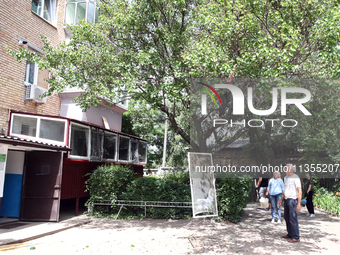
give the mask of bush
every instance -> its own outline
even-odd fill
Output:
[[[125,200],[142,201],[153,201],[176,202],[187,202],[191,201],[190,186],[186,184],[175,181],[168,178],[157,178],[152,176],[148,177],[140,178],[136,179],[128,185],[126,192],[123,196]],[[191,214],[191,209],[171,208],[161,208],[151,207],[147,209],[147,216],[153,218],[172,218],[170,219],[188,218]],[[144,208],[134,207],[136,208],[129,208],[134,214],[141,215],[144,213]]]
[[[325,210],[333,215],[340,215],[340,196],[331,192],[324,188],[319,188],[313,197],[313,204],[317,207]]]
[[[240,221],[243,213],[243,209],[247,204],[251,188],[252,179],[247,177],[231,178],[218,179],[217,185],[217,197],[219,213],[219,216],[230,221],[235,223]]]
[[[101,199],[110,200],[120,199],[124,200],[141,201],[183,202],[191,202],[190,180],[189,173],[170,173],[160,178],[152,176],[134,179],[133,173],[129,168],[118,165],[104,165],[95,170],[86,183],[87,188],[90,192],[91,200]],[[218,179],[216,184],[219,214],[221,218],[226,219],[232,222],[237,222],[241,219],[243,210],[247,203],[251,185],[252,179],[244,177],[244,178],[235,177],[233,178]],[[192,208],[167,208],[147,207],[147,218],[168,218],[172,219],[189,218],[192,214]],[[144,218],[144,207],[124,207],[120,214],[121,218]],[[95,215],[113,217],[113,214],[118,213],[119,206],[110,207],[106,206],[95,206]]]
[[[333,191],[338,192],[340,191],[340,182],[338,179],[334,184],[332,188]]]
[[[100,166],[91,174],[89,179],[85,183],[87,192],[88,190],[91,196],[90,200],[98,200],[96,199],[111,200],[120,199],[121,195],[125,191],[127,186],[134,180],[134,174],[130,167],[121,165],[109,164],[104,165]]]
[[[189,172],[172,172],[165,174],[163,177],[163,179],[168,180],[172,180],[176,182],[181,183],[188,185],[190,185],[190,177]]]

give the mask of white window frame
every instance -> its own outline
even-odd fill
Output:
[[[67,126],[67,120],[57,118],[53,118],[37,116],[33,115],[19,114],[13,113],[11,116],[10,136],[15,136],[31,140],[47,143],[51,143],[57,145],[66,146]],[[40,130],[40,125],[41,119],[54,121],[63,122],[64,124],[64,135],[63,142],[58,141],[49,139],[41,138],[39,138]],[[13,128],[14,116],[24,117],[31,118],[36,118],[37,120],[37,125],[36,132],[35,136],[30,136],[21,134],[13,133]]]
[[[31,85],[37,86],[38,76],[38,66],[36,62],[32,63],[34,64],[34,71],[33,84],[29,83],[29,78],[27,74],[29,73],[30,65],[27,65],[27,62],[30,62],[28,61],[26,61],[26,66],[25,69],[26,67],[25,71],[26,69],[25,76],[24,85],[28,86]]]
[[[42,2],[42,7],[40,13],[37,13],[32,10],[32,12],[36,14],[43,19],[48,22],[52,24],[53,25],[57,24],[56,23],[56,15],[57,17],[56,13],[57,5],[56,0],[41,0]],[[44,9],[45,1],[51,1],[51,5],[53,9],[52,12],[52,14],[51,21],[47,20],[43,17],[43,13]]]
[[[87,156],[83,156],[71,155],[71,151],[68,152],[68,157],[72,159],[79,159],[86,160],[90,160],[91,152],[91,130],[90,126],[88,126],[80,124],[74,122],[70,122],[69,129],[69,146],[72,150],[71,144],[72,126],[78,126],[87,129],[89,134],[88,138],[87,149]]]
[[[84,21],[87,22],[88,22],[87,17],[88,19],[88,9],[89,3],[93,3],[94,5],[94,14],[93,18],[95,23],[96,18],[96,14],[97,4],[98,0],[87,0],[75,1],[75,0],[67,2],[69,1],[65,0],[65,9],[64,20],[64,24],[68,24],[66,23],[67,9],[67,5],[70,4],[75,4],[75,8],[73,22],[72,22],[68,25],[74,25],[78,24],[76,23],[77,5],[81,3],[86,3],[85,17]]]
[[[118,160],[118,147],[119,139],[118,134],[110,132],[104,131],[103,144],[103,151],[104,151],[105,135],[106,134],[108,134],[116,136],[115,152],[115,158],[113,159],[107,159],[102,158],[103,161],[113,162],[117,162]]]
[[[138,146],[141,144],[145,144],[146,145],[145,150],[145,154],[146,152],[145,157],[145,161],[141,162],[143,161],[139,161],[139,164],[147,164],[147,158],[148,144],[147,142],[139,140],[138,142]],[[139,151],[139,146],[138,149]]]
[[[117,136],[119,137],[118,143],[117,150],[118,155],[117,160],[119,162],[129,163],[130,162],[131,148],[131,138],[127,136],[121,135]],[[128,154],[128,160],[120,160],[119,157],[120,141],[121,137],[123,137],[129,139]]]

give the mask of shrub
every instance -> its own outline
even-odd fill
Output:
[[[129,168],[118,165],[104,165],[95,170],[86,183],[87,188],[90,192],[91,200],[99,199],[112,200],[119,199],[137,201],[152,201],[175,202],[191,202],[190,180],[189,173],[170,173],[160,178],[152,176],[134,179],[133,173]],[[241,218],[243,210],[247,203],[251,185],[252,179],[247,177],[237,177],[232,178],[218,179],[216,184],[219,214],[221,218],[226,219],[232,222],[238,222]],[[187,218],[192,215],[192,208],[169,208],[147,207],[147,217],[152,218],[169,218],[174,219]],[[144,207],[123,207],[119,217],[128,218],[144,218]],[[118,213],[119,206],[109,207],[95,206],[96,214],[101,216],[114,213]]]
[[[313,197],[313,204],[317,207],[325,210],[333,215],[340,215],[340,197],[324,188],[319,188]]]
[[[338,179],[334,184],[332,188],[333,191],[338,192],[340,191],[340,182]]]
[[[219,216],[232,222],[236,222],[240,221],[243,213],[243,209],[247,204],[251,188],[252,179],[248,177],[242,177],[236,178],[230,178],[218,179],[217,184],[217,197],[219,213]]]
[[[126,189],[127,185],[131,183],[134,179],[134,174],[130,167],[121,165],[110,164],[106,164],[98,167],[93,173],[89,174],[90,175],[89,179],[85,182],[86,188],[90,194],[92,201],[97,199],[110,200],[120,199],[121,195]]]
[[[126,192],[123,196],[125,200],[142,201],[153,201],[176,202],[187,202],[191,201],[190,186],[167,178],[145,177],[136,179],[128,185]],[[188,218],[191,214],[191,209],[171,208],[161,208],[151,207],[147,209],[147,216],[153,218],[169,218],[173,219],[184,218]],[[139,215],[143,214],[144,208],[135,207],[130,209],[131,212],[132,210],[135,214]]]
[[[168,173],[163,176],[163,179],[168,180],[172,180],[176,182],[181,183],[188,185],[190,185],[190,177],[189,172],[173,172],[175,171]]]

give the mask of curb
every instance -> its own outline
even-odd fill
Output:
[[[60,232],[76,227],[90,223],[93,220],[88,220],[86,221],[62,228],[48,232],[25,238],[13,241],[6,243],[0,245],[0,247],[4,245],[16,244],[25,242],[29,241],[46,236],[55,234],[56,233]]]

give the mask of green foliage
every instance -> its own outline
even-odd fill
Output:
[[[190,177],[189,172],[188,172],[173,171],[168,173],[163,176],[163,179],[167,180],[171,180],[176,182],[181,183],[188,185],[190,185]]]
[[[198,19],[203,31],[197,37],[196,48],[192,49],[191,56],[191,61],[202,68],[193,68],[196,72],[200,70],[198,77],[213,74],[216,78],[220,73],[233,72],[238,76],[253,77],[270,77],[305,76],[330,77],[339,75],[339,69],[334,67],[340,63],[336,55],[338,42],[339,30],[335,27],[340,18],[338,1],[302,1],[293,0],[271,1],[223,1],[207,1],[198,6]]]
[[[148,155],[148,168],[157,168],[162,163],[165,127],[165,123],[166,115],[158,110],[153,109],[149,104],[141,100],[137,101],[131,100],[129,102],[129,110],[123,114],[122,132],[133,134],[148,140],[149,144]],[[167,152],[166,165],[170,167],[185,166],[187,163],[187,154],[184,148],[189,146],[180,135],[177,134],[172,128],[168,126],[167,145]]]
[[[124,191],[126,190],[126,186],[133,181],[134,177],[133,172],[129,166],[118,165],[114,164],[106,164],[101,166],[99,166],[93,173],[87,174],[90,175],[89,179],[85,182],[86,188],[89,192],[91,197],[90,200],[95,200],[99,199],[108,200],[112,200],[119,199]]]
[[[128,185],[127,190],[123,197],[125,200],[144,201],[154,201],[177,202],[187,202],[191,201],[190,186],[186,184],[173,180],[170,178],[145,177],[136,179]],[[191,213],[191,208],[187,209],[173,208],[159,208],[153,207],[151,208],[147,208],[147,216],[151,218],[169,218],[173,219],[184,218],[188,218]],[[140,215],[144,212],[144,208],[127,208],[136,215]],[[178,180],[182,181],[184,178],[179,178]]]
[[[137,101],[133,100],[129,100],[129,107],[128,111],[123,114],[123,120],[131,120],[131,124],[127,125],[128,129],[122,129],[122,131],[127,133],[131,132],[139,135],[138,136],[148,140],[148,163],[147,168],[158,168],[162,161],[163,150],[164,136],[164,128],[165,116],[159,111],[152,109],[152,107],[141,100]],[[171,146],[171,144],[168,145]]]
[[[141,178],[133,179],[133,174],[128,168],[117,165],[108,165],[100,167],[94,171],[87,183],[87,187],[90,191],[91,196],[90,200],[101,199],[106,199],[113,200],[118,198],[123,200],[142,201],[186,202],[191,202],[190,179],[188,172],[171,172],[161,177],[150,176]],[[242,214],[242,210],[246,205],[248,199],[252,178],[242,178],[218,179],[217,188],[219,215],[223,218],[237,223],[241,218]],[[174,219],[187,218],[192,215],[192,208],[165,208],[149,207],[147,210],[147,218],[169,218]],[[140,207],[124,207],[119,217],[124,218],[144,218],[144,208]],[[99,217],[103,216],[110,217],[114,217],[118,213],[119,207],[95,206],[94,215]]]
[[[320,182],[319,182],[318,178],[312,178],[313,184],[313,192],[316,193],[317,193],[317,191],[320,187]]]
[[[338,179],[334,184],[332,188],[332,190],[336,192],[340,192],[340,182]]]
[[[319,188],[313,197],[313,205],[317,207],[325,210],[333,215],[340,215],[340,196],[339,192],[334,194],[334,193],[329,191],[325,188]]]
[[[241,177],[239,178],[228,178],[218,179],[217,186],[217,198],[218,204],[219,216],[232,222],[238,222],[241,218],[243,213],[243,209],[247,204],[250,191],[251,187],[252,179],[247,177]]]
[[[123,113],[122,118],[122,127],[121,132],[132,135],[137,136],[141,136],[140,134],[135,132],[134,125],[134,121],[129,113],[129,111]]]
[[[189,144],[179,135],[172,129],[171,128],[168,132],[167,152],[166,165],[166,166],[173,167],[184,167],[188,165],[187,152],[188,151],[184,148],[189,148]]]
[[[67,27],[73,32],[68,44],[62,42],[58,47],[54,47],[43,37],[45,55],[35,54],[20,47],[19,52],[9,52],[20,61],[27,59],[38,63],[40,69],[48,68],[51,72],[48,95],[55,91],[60,92],[67,87],[77,87],[86,91],[77,98],[78,103],[85,109],[102,102],[103,97],[115,102],[125,101],[127,95],[134,100],[144,102],[153,110],[160,111],[169,118],[173,132],[177,134],[196,151],[208,151],[207,142],[212,133],[211,127],[203,127],[209,117],[195,116],[198,123],[192,132],[197,136],[190,134],[189,121],[189,110],[192,103],[192,87],[190,82],[193,77],[227,77],[232,74],[236,77],[250,77],[254,78],[273,77],[310,77],[337,78],[340,74],[339,42],[340,30],[339,23],[340,19],[339,4],[337,0],[303,1],[293,0],[269,1],[237,0],[233,1],[187,0],[176,1],[168,0],[119,0],[115,1],[101,1],[99,21],[95,23],[81,21],[79,25]],[[338,139],[340,133],[332,128],[337,122],[338,117],[332,107],[324,107],[316,115],[312,125],[306,126],[301,144],[312,153],[329,147],[330,158],[339,159],[340,151]],[[215,140],[226,146],[242,135],[247,133],[247,128],[243,128],[240,132],[227,131],[232,136],[225,139],[225,132],[214,132]],[[321,100],[319,106],[329,98],[334,106],[339,105],[336,97],[337,93],[329,93],[323,98],[313,92],[316,100]],[[277,141],[269,141],[271,136],[270,131],[267,136],[259,134],[258,141],[266,141],[266,145],[259,144],[258,148],[266,148]],[[221,116],[219,118],[230,119],[230,115]],[[286,137],[284,129],[279,138]],[[296,136],[289,135],[293,142]],[[170,161],[179,161],[174,156]],[[230,112],[230,108],[224,108],[225,112]],[[173,141],[178,141],[175,136]]]

